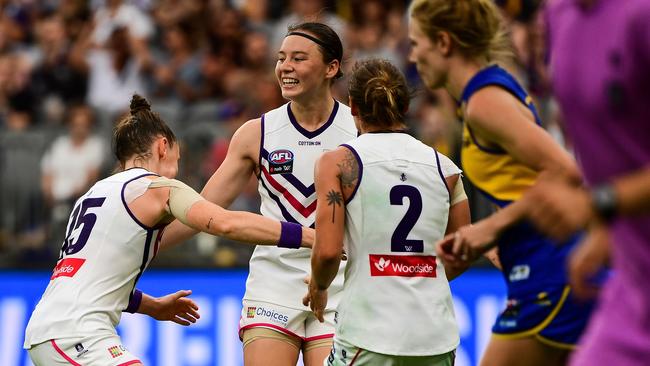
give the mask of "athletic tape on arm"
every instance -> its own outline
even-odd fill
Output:
[[[205,199],[193,189],[184,183],[180,181],[163,177],[158,177],[152,181],[149,188],[169,187],[170,189],[169,199],[168,203],[169,213],[188,226],[187,213],[194,203]]]
[[[451,201],[450,206],[452,206],[464,200],[468,199],[468,198],[465,191],[464,192],[464,187],[461,176],[459,176],[454,188]]]

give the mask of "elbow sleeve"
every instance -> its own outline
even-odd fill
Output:
[[[152,181],[150,188],[169,187],[170,189],[168,205],[169,213],[172,215],[184,224],[189,225],[187,217],[189,209],[197,202],[204,200],[202,196],[193,189],[184,183],[180,181],[163,177],[158,177]]]

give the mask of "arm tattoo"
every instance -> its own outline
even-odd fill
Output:
[[[212,217],[208,220],[210,221],[206,224],[206,228],[209,229],[210,229],[210,227],[211,223],[213,219]]]
[[[336,205],[341,206],[343,200],[342,195],[341,193],[334,190],[330,190],[327,195],[328,206],[333,206],[332,221],[334,224],[335,214],[335,209]]]
[[[336,163],[339,168],[340,172],[338,176],[341,182],[342,188],[354,188],[357,184],[359,173],[359,168],[358,163],[355,157],[349,149],[344,149],[346,153],[345,157],[341,163]]]

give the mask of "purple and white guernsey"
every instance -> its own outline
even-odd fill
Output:
[[[164,226],[148,227],[137,220],[127,205],[146,192],[152,179],[145,178],[154,174],[144,169],[134,168],[111,176],[96,183],[88,192],[78,199],[68,222],[67,232],[59,258],[46,291],[34,310],[26,330],[24,347],[28,348],[51,339],[116,334],[115,328],[120,320],[122,311],[126,310],[137,280],[156,254]]]
[[[547,12],[551,50],[554,90],[565,116],[567,127],[585,178],[590,185],[596,185],[650,166],[650,0],[596,0],[592,6],[583,9],[577,0],[559,0],[551,3]],[[606,285],[600,297],[598,311],[594,314],[573,361],[573,365],[647,365],[650,361],[650,255],[650,214],[639,217],[614,219],[611,226],[614,276]]]
[[[450,196],[444,178],[461,172],[447,157],[405,133],[388,133],[366,133],[344,145],[352,150],[359,163],[359,182],[356,190],[346,203],[346,216],[344,245],[348,256],[343,294],[338,310],[338,322],[334,339],[377,353],[404,356],[427,356],[444,354],[455,349],[460,342],[449,286],[442,263],[436,256],[434,243],[443,238],[446,230],[450,205]]]
[[[299,125],[291,111],[291,102],[262,115],[262,135],[260,158],[259,192],[261,197],[261,214],[282,221],[294,222],[307,227],[313,227],[315,220],[316,198],[314,183],[314,166],[317,159],[323,152],[336,149],[339,145],[357,137],[357,131],[349,107],[335,101],[331,114],[325,124],[315,131],[307,131]],[[305,248],[297,249],[288,249],[269,246],[257,246],[250,260],[250,267],[244,299],[268,302],[299,310],[310,310],[302,304],[302,297],[306,292],[306,286],[303,281],[311,272],[310,263],[311,250]],[[336,309],[342,284],[343,262],[330,290],[328,309]]]

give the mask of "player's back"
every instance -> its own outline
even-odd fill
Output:
[[[144,177],[153,174],[141,168],[134,168],[114,175],[98,182],[85,194],[77,200],[68,223],[66,235],[59,259],[46,290],[33,313],[26,331],[25,346],[30,346],[50,339],[93,334],[105,332],[114,333],[122,311],[127,308],[129,297],[138,279],[157,251],[162,227],[150,228],[139,222],[126,205],[143,194],[149,186],[150,180]]]
[[[433,355],[445,353],[455,349],[459,341],[448,282],[442,265],[435,255],[435,244],[445,233],[449,211],[449,196],[444,177],[461,172],[448,159],[409,135],[402,133],[367,133],[346,144],[356,154],[359,164],[359,180],[357,189],[346,203],[346,221],[345,248],[349,257],[345,275],[344,294],[338,309],[338,321],[336,337],[362,348],[379,353],[395,355]]]

